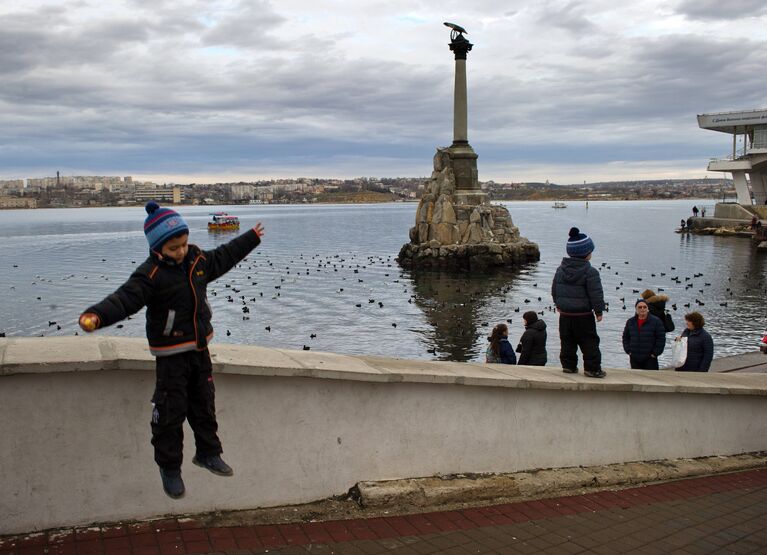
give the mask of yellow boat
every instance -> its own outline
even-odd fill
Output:
[[[211,214],[212,218],[210,222],[208,222],[208,231],[221,231],[238,230],[240,226],[239,219],[235,216],[231,216],[224,212],[220,212]]]

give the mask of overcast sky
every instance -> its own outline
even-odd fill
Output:
[[[345,0],[0,0],[0,179],[63,174],[127,175],[164,182],[207,182],[280,177],[428,176],[435,147],[451,144],[454,62],[444,21],[453,21],[465,27],[474,46],[468,57],[469,140],[478,154],[480,180],[577,182],[606,180],[704,176],[708,158],[725,155],[731,150],[730,136],[697,128],[696,113],[766,108],[767,1],[763,0],[537,0]]]

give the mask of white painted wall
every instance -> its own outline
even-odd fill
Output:
[[[758,206],[764,206],[767,199],[767,170],[762,170],[752,169],[749,173],[750,184],[754,197],[754,203]]]
[[[555,369],[414,361],[285,351],[241,346],[218,346],[215,350],[218,417],[225,458],[235,469],[235,477],[219,478],[191,464],[193,437],[187,427],[183,474],[187,487],[187,497],[174,502],[163,494],[150,443],[150,397],[155,383],[150,360],[141,341],[123,338],[0,340],[0,420],[3,424],[0,449],[0,533],[16,533],[61,526],[163,515],[296,504],[343,493],[357,482],[465,472],[512,472],[518,470],[737,453],[767,450],[767,374],[698,374],[610,370],[606,381],[566,375]]]
[[[750,206],[753,204],[751,198],[750,192],[746,176],[747,171],[733,171],[732,176],[737,196],[737,200],[739,204]]]

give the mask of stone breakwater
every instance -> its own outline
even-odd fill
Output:
[[[481,269],[496,267],[515,267],[528,262],[539,260],[540,256],[538,245],[520,236],[519,230],[513,224],[511,216],[506,207],[490,204],[483,193],[457,190],[450,149],[442,148],[434,155],[434,170],[431,177],[425,184],[424,194],[417,209],[415,225],[410,229],[410,241],[401,248],[398,260],[403,267],[434,269],[450,268]]]

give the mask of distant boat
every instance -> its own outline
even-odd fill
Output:
[[[559,201],[557,201],[553,203],[552,207],[555,208],[565,208],[567,207],[566,203]]]
[[[229,215],[224,212],[219,212],[211,214],[212,218],[208,223],[208,231],[218,231],[239,230],[240,224],[238,217]]]

